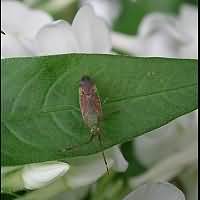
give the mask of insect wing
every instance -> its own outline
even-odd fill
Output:
[[[97,91],[96,86],[92,86],[92,92],[90,96],[85,95],[82,88],[80,86],[79,91],[79,95],[80,107],[82,115],[84,121],[88,126],[97,124],[98,122],[102,117],[102,111],[100,99],[98,93],[97,95]]]
[[[102,109],[101,105],[100,96],[99,97],[98,92],[96,86],[94,86],[94,93],[92,97],[92,99],[94,110],[96,113],[99,120],[102,119]]]
[[[88,98],[83,94],[82,89],[80,86],[79,91],[79,99],[80,107],[83,119],[86,124],[88,123],[88,119],[87,115],[88,117],[89,103],[90,103]]]

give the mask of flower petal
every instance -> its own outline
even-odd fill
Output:
[[[88,185],[96,181],[103,175],[106,173],[106,167],[103,159],[101,153],[93,155],[79,158],[76,159],[76,160],[79,164],[70,165],[72,166],[68,173],[65,176],[67,185],[72,188],[75,188]],[[112,159],[108,157],[106,157],[107,162],[108,164],[108,168],[110,168],[113,164],[114,163]]]
[[[177,26],[184,32],[189,35],[191,39],[196,38],[198,37],[198,33],[197,35],[198,29],[198,7],[187,4],[183,4],[180,9],[180,15],[178,16],[179,22],[178,20]],[[184,28],[187,27],[187,29]]]
[[[187,44],[187,34],[185,34],[182,30],[177,27],[177,19],[174,17],[167,15],[166,15],[159,13],[153,13],[144,17],[139,27],[138,34],[138,39],[140,42],[138,49],[139,49],[137,54],[141,56],[150,56],[171,57],[180,57],[178,49],[183,46],[185,44]]]
[[[183,58],[190,58],[197,59],[198,57],[198,8],[194,6],[192,6],[188,4],[183,4],[180,9],[180,15],[178,16],[178,20],[177,27],[180,29],[187,35],[188,39],[188,45],[187,45],[180,49],[180,54],[181,54]],[[188,28],[185,28],[186,27]]]
[[[57,178],[57,177],[62,176],[69,170],[69,166],[67,163],[57,162],[50,162],[50,163],[26,165],[22,171],[22,176],[24,183],[24,187],[31,190],[41,188],[41,187],[49,184]]]
[[[171,58],[175,57],[179,57],[178,46],[180,45],[178,40],[176,40],[170,35],[166,32],[158,31],[158,32],[151,35],[147,38],[142,38],[144,39],[139,38],[142,43],[140,43],[140,48],[137,54],[137,55],[144,56],[149,57],[147,56],[156,57],[167,57]]]
[[[152,13],[145,16],[142,21],[139,27],[137,35],[131,38],[130,36],[123,34],[118,34],[114,33],[112,36],[113,47],[117,48],[126,52],[132,55],[148,57],[149,56],[158,57],[166,57],[189,58],[198,58],[198,50],[197,43],[198,45],[197,28],[197,17],[198,13],[197,8],[188,6],[182,6],[180,15],[176,16],[172,16],[160,13]]]
[[[169,15],[165,15],[160,13],[153,13],[144,17],[139,27],[139,28],[138,32],[140,36],[147,37],[157,32],[158,31],[162,30],[163,33],[167,32],[170,35],[175,39],[179,41],[180,43],[184,43],[185,39],[185,38],[182,32],[178,29],[176,25],[177,21],[176,18]]]
[[[188,147],[187,147],[182,151],[175,153],[168,157],[162,159],[158,162],[151,168],[141,175],[137,176],[134,177],[130,179],[130,185],[133,187],[144,183],[150,181],[166,181],[170,180],[178,174],[185,168],[195,164],[196,165],[198,157],[197,153],[197,149],[195,145],[193,143]]]
[[[29,38],[30,38],[34,37],[38,30],[44,25],[50,22],[52,19],[49,15],[44,12],[38,10],[34,10],[27,7],[24,4],[17,1],[2,1],[1,4],[1,27],[3,31],[7,34],[14,34]]]
[[[116,146],[112,147],[109,151],[108,149],[108,152],[106,152],[106,156],[107,155],[113,159],[114,161],[114,163],[112,167],[115,171],[122,172],[126,171],[128,167],[128,163],[125,159],[118,146]]]
[[[24,39],[15,37],[11,35],[2,35],[1,33],[1,58],[18,57],[23,57],[36,55],[35,54],[36,49],[34,47],[33,43],[29,40]]]
[[[86,0],[81,0],[81,5],[84,5],[89,4],[93,8],[96,15],[102,18],[111,26],[116,18],[118,17],[121,11],[121,5],[119,0]]]
[[[174,154],[174,153],[182,151],[190,145],[195,143],[196,140],[197,142],[197,136],[198,132],[197,127],[197,111],[195,111],[180,117],[164,126],[136,138],[135,137],[134,144],[134,151],[135,151],[138,158],[142,164],[148,167],[152,166],[153,165],[158,161],[167,157]]]
[[[161,30],[158,30],[153,34],[146,35],[146,32],[144,35],[140,35],[133,37],[132,35],[132,37],[128,35],[117,33],[113,33],[112,36],[112,43],[113,47],[124,51],[132,55],[148,57],[179,57],[178,47],[180,46],[180,42],[176,40],[170,35],[166,32]]]
[[[129,194],[123,199],[126,200],[162,200],[185,200],[184,194],[178,188],[171,184],[167,183],[148,183],[139,187],[134,191]]]
[[[78,52],[79,48],[78,43],[73,33],[70,25],[66,22],[62,20],[58,20],[42,27],[39,31],[36,36],[36,43],[38,47],[38,54],[41,55],[59,54],[72,53]]]
[[[88,6],[83,6],[85,7],[80,8],[73,21],[72,26],[73,30],[77,37],[81,48],[81,52],[88,53],[108,53],[111,49],[111,40],[108,29],[105,24],[103,20],[102,20],[96,16],[95,16],[94,12],[92,8]]]

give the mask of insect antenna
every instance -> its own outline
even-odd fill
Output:
[[[109,170],[108,165],[104,151],[102,151],[102,154],[106,168],[106,169],[109,176]],[[104,147],[103,146],[101,138],[101,137],[100,133],[98,136],[99,144],[100,144],[100,148]]]

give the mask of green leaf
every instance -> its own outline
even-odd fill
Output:
[[[4,200],[12,200],[17,198],[19,196],[14,193],[1,193],[1,199]]]
[[[49,56],[44,57],[3,59],[1,62],[1,104],[2,108],[1,115],[2,165],[20,165],[28,163],[32,163],[90,154],[100,151],[98,140],[96,139],[87,145],[80,145],[80,147],[71,150],[64,153],[59,152],[64,148],[79,144],[82,144],[88,141],[90,130],[85,126],[80,113],[78,97],[79,80],[85,74],[90,75],[95,81],[102,100],[107,100],[102,106],[103,108],[104,118],[100,125],[102,132],[103,147],[102,150],[117,144],[129,141],[136,137],[161,126],[176,118],[197,108],[197,60],[158,58],[134,58],[126,56],[106,55],[72,54]]]

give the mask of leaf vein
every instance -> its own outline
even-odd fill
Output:
[[[15,130],[9,126],[6,122],[3,122],[4,125],[7,130],[15,136],[18,140],[27,145],[30,145],[36,148],[37,148],[37,146],[31,143],[26,139],[24,137],[20,136],[19,135],[16,131],[17,130]]]
[[[169,92],[173,92],[174,91],[188,88],[197,86],[197,84],[195,83],[188,85],[175,88],[162,90],[155,92],[150,93],[148,94],[136,95],[124,97],[114,99],[107,102],[107,104],[118,102],[124,101],[130,99],[138,99],[146,97],[148,97],[161,94]]]
[[[26,89],[35,79],[36,78],[44,71],[44,68],[40,69],[42,70],[38,70],[40,71],[38,72],[29,80],[28,80],[20,90],[17,95],[12,105],[11,111],[11,115],[15,112],[18,102]]]
[[[44,102],[42,106],[42,110],[44,106],[45,107],[47,104],[48,99],[51,93],[51,92],[57,84],[58,83],[63,80],[63,77],[64,79],[69,72],[67,70],[66,72],[62,74],[59,76],[58,77],[49,88],[44,98]]]

